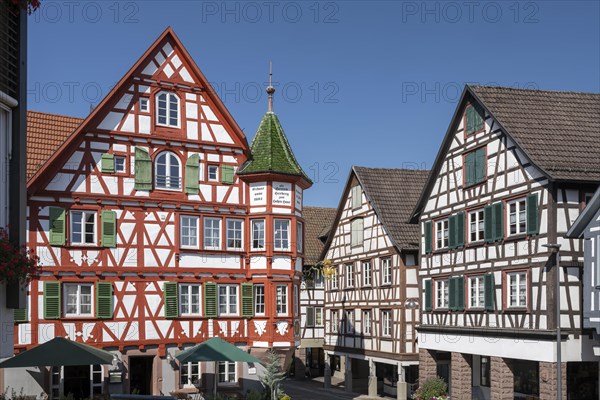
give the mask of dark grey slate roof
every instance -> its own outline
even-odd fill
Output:
[[[353,170],[357,177],[369,202],[374,209],[378,217],[394,243],[399,250],[419,250],[419,226],[408,223],[411,213],[416,205],[429,173],[429,170],[370,168],[354,166]]]
[[[480,86],[468,86],[507,132],[529,156],[533,162],[555,180],[600,181],[600,93],[564,92]]]

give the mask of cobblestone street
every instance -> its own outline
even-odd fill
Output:
[[[329,389],[324,389],[322,377],[311,380],[297,381],[298,380],[289,379],[283,382],[283,390],[290,395],[293,400],[323,400],[344,399],[377,400],[386,399],[392,399],[389,397],[372,397],[355,393],[349,393],[345,391],[341,385],[342,381],[334,378],[332,380],[332,387]]]

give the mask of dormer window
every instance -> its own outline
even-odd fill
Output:
[[[168,152],[163,152],[157,156],[155,164],[155,187],[158,189],[177,190],[181,190],[181,167],[179,159],[174,153]]]
[[[157,123],[158,125],[178,128],[180,126],[179,121],[179,98],[173,93],[165,92],[161,92],[156,95]]]

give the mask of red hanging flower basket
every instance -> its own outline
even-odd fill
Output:
[[[10,282],[12,283],[21,282],[26,284],[39,276],[40,268],[38,264],[39,258],[34,254],[32,250],[28,249],[24,246],[20,246],[10,241],[6,229],[0,228],[0,281]]]

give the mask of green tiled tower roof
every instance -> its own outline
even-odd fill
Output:
[[[263,118],[256,134],[251,144],[251,155],[247,162],[242,166],[238,172],[239,175],[244,175],[258,173],[276,173],[299,176],[304,178],[307,182],[312,183],[297,161],[294,155],[281,125],[276,115],[272,112],[267,112]]]

